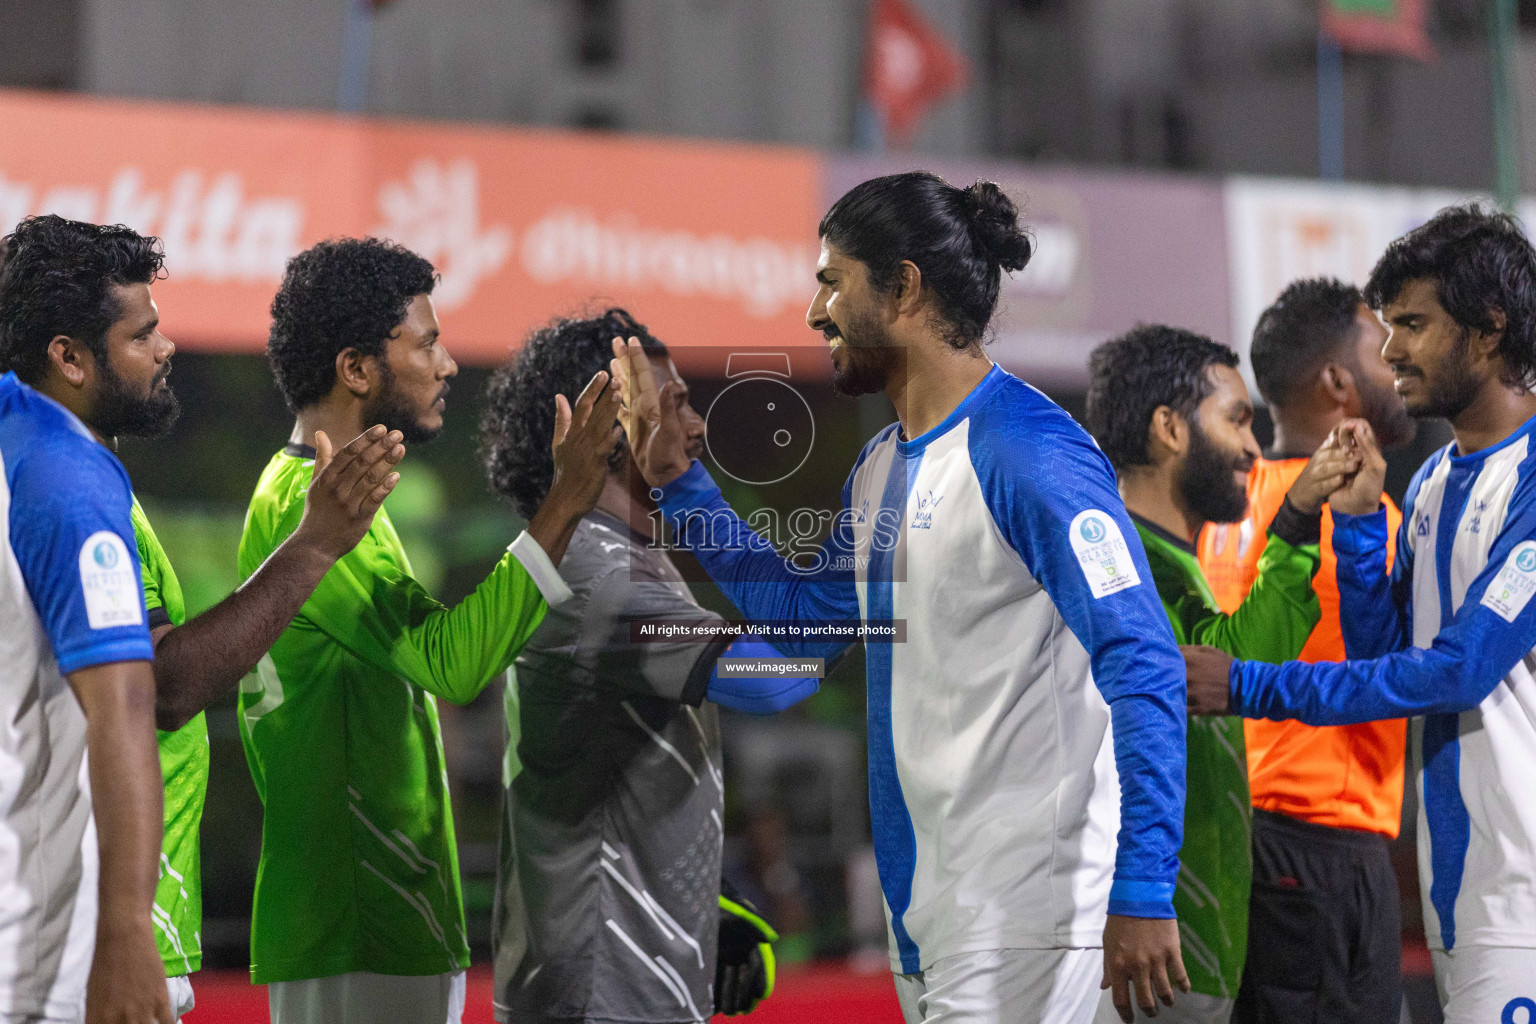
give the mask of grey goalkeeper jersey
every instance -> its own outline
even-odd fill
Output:
[[[548,614],[509,674],[507,708],[521,766],[503,800],[495,929],[495,1014],[498,1021],[520,1024],[583,1022],[662,1024],[708,1020],[711,1015],[718,921],[723,797],[718,719],[715,705],[702,703],[711,670],[726,642],[630,642],[630,623],[638,619],[711,624],[720,618],[698,606],[670,559],[618,520],[596,511],[579,524],[559,570],[575,596]]]

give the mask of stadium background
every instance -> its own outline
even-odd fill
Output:
[[[473,446],[485,372],[548,316],[610,300],[627,306],[675,349],[703,395],[721,390],[728,351],[791,351],[820,432],[805,467],[774,488],[733,487],[737,507],[815,505],[834,499],[858,442],[891,418],[882,398],[842,404],[823,395],[821,339],[804,328],[819,213],[847,187],[871,175],[923,165],[956,180],[992,177],[1022,201],[1039,253],[1005,290],[990,355],[1078,413],[1091,346],[1140,320],[1176,322],[1243,349],[1256,315],[1291,278],[1327,273],[1360,283],[1384,244],[1456,198],[1536,187],[1536,78],[1536,4],[1508,0],[859,0],[257,0],[0,0],[0,225],[41,211],[128,224],[166,239],[169,278],[157,286],[185,415],[167,440],[124,443],[122,455],[197,613],[234,587],[234,552],[252,483],[291,425],[262,357],[268,304],[288,255],[327,235],[384,233],[423,253],[444,272],[437,299],[449,348],[461,364],[442,439],[409,455],[389,507],[423,583],[450,603],[469,592],[522,524],[484,488]],[[811,702],[774,720],[728,719],[728,864],[769,901],[793,968],[772,1020],[893,1020],[864,791],[862,660],[855,651]],[[237,1020],[258,993],[242,982],[261,811],[242,760],[232,699],[209,713],[214,758],[204,830],[206,973],[192,1021]],[[443,715],[476,961],[486,960],[504,734],[499,691]],[[1410,796],[1397,845],[1413,1021],[1437,1021],[1418,914]],[[1399,495],[1415,465],[1449,435],[1429,424],[1411,449],[1393,454],[1389,489]],[[1536,198],[1514,200],[1529,223]]]

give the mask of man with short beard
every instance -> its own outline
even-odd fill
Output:
[[[126,475],[107,448],[120,436],[160,437],[173,425],[180,407],[168,381],[174,347],[161,331],[151,288],[163,265],[158,241],[130,231],[45,216],[24,220],[0,245],[0,367],[13,371],[2,386],[19,420],[29,406],[78,427],[77,451],[60,450],[39,438],[0,454],[19,493],[28,465],[104,464],[113,471],[99,489],[110,494],[118,478],[123,482],[123,521],[131,524],[142,608],[132,619],[146,626],[153,657],[153,702],[160,760],[153,784],[164,789],[160,871],[149,916],[134,908],[147,933],[151,922],[172,1018],[191,1010],[194,1001],[189,976],[201,966],[201,907],[199,834],[208,770],[208,741],[203,709],[230,693],[277,636],[331,564],[360,537],[397,478],[390,470],[404,452],[381,426],[335,455],[307,501],[299,529],[243,588],[203,614],[186,622],[179,582],[142,508],[126,489]],[[87,1010],[93,1019],[118,1019],[120,990],[96,977],[109,964],[126,967],[116,907],[137,894],[140,879],[125,880],[113,861],[126,851],[105,820],[132,811],[123,788],[136,782],[135,765],[123,765],[92,743],[90,761],[103,849],[100,939]],[[11,509],[20,536],[47,530],[57,520],[67,524],[102,501],[102,494],[58,495],[55,513]],[[56,1014],[76,996],[68,970],[59,972],[52,999]],[[93,561],[129,563],[127,548],[116,558],[114,537],[106,549],[92,550]],[[41,831],[54,843],[72,827],[43,816]],[[92,701],[103,699],[85,686],[79,695],[92,729],[98,728]],[[5,1001],[8,1008],[23,1012],[29,996],[21,985]],[[65,850],[41,853],[64,878]],[[132,718],[122,713],[112,723],[127,739]],[[18,936],[4,943],[26,950],[33,938]],[[56,737],[70,737],[71,721],[56,724]],[[69,764],[69,754],[55,747],[58,763]],[[153,850],[145,879],[155,878]],[[73,904],[44,897],[44,906]],[[9,423],[0,433],[16,437]]]
[[[512,662],[546,614],[572,594],[556,569],[576,528],[598,499],[616,437],[617,395],[599,371],[573,405],[563,394],[542,409],[525,412],[551,418],[551,484],[526,529],[475,592],[451,610],[434,600],[413,577],[407,556],[383,509],[359,544],[328,573],[258,668],[256,684],[241,691],[240,732],[264,812],[262,851],[252,916],[252,981],[267,985],[273,1024],[457,1024],[463,1011],[468,949],[448,788],[436,699],[468,703]],[[458,368],[443,345],[431,295],[438,277],[428,261],[401,247],[370,238],[323,242],[291,259],[273,306],[268,352],[279,389],[296,417],[288,445],[270,460],[252,499],[237,559],[242,577],[256,572],[293,528],[316,461],[311,441],[320,431],[336,435],[379,420],[411,441],[428,441],[442,430],[447,382]]]
[[[926,171],[866,180],[835,202],[820,224],[821,251],[807,325],[828,338],[834,379],[845,394],[884,392],[899,418],[863,448],[843,489],[841,510],[813,566],[786,560],[732,511],[700,462],[690,458],[671,383],[661,387],[639,341],[616,345],[614,368],[625,386],[625,436],[678,545],[690,549],[738,607],[757,621],[905,623],[904,643],[865,641],[870,799],[877,863],[889,915],[891,968],[906,1021],[1082,1024],[1093,1019],[1102,985],[1129,1022],[1132,999],[1149,1011],[1186,986],[1173,907],[1184,788],[1184,716],[1171,631],[1148,580],[1150,571],[1103,454],[1059,406],[988,360],[983,344],[1005,271],[1022,270],[1033,250],[1012,200],[990,181],[959,188]],[[774,639],[797,656],[833,657],[845,643]]]
[[[1233,351],[1202,336],[1178,328],[1144,325],[1100,346],[1091,354],[1087,412],[1088,428],[1115,467],[1126,506],[1147,551],[1155,584],[1178,642],[1208,644],[1257,660],[1282,661],[1297,656],[1319,617],[1311,580],[1319,565],[1319,528],[1323,501],[1355,467],[1339,446],[1322,447],[1296,479],[1270,527],[1257,579],[1245,602],[1230,615],[1221,612],[1195,558],[1194,539],[1208,522],[1229,523],[1242,519],[1247,507],[1246,476],[1260,453],[1252,431],[1253,409]],[[1174,1021],[1225,1024],[1231,1013],[1245,959],[1250,878],[1249,807],[1242,722],[1235,718],[1195,718],[1188,723],[1187,792],[1179,887],[1174,899],[1192,992],[1170,1011]],[[1106,1023],[1115,1017],[1106,999],[1098,1019]]]
[[[1242,1022],[1317,1018],[1371,1024],[1396,1024],[1401,1010],[1401,931],[1398,884],[1387,843],[1400,833],[1407,731],[1403,719],[1318,728],[1296,721],[1244,720],[1253,820],[1254,884],[1250,903],[1249,956],[1233,1017]],[[1273,451],[1257,461],[1248,479],[1249,510],[1240,523],[1208,526],[1199,540],[1200,564],[1223,611],[1239,607],[1256,579],[1264,534],[1312,454],[1346,418],[1363,417],[1387,447],[1409,442],[1417,428],[1393,387],[1393,371],[1380,354],[1388,333],[1356,287],[1316,277],[1292,282],[1258,318],[1249,351],[1255,379],[1275,425]],[[1324,507],[1321,534],[1322,567],[1312,580],[1322,615],[1298,658],[1310,662],[1345,660],[1331,509]],[[1402,516],[1389,497],[1381,495],[1389,526],[1389,550]],[[1297,977],[1292,965],[1302,961],[1315,965],[1305,977]]]
[[[1347,488],[1331,496],[1346,662],[1249,663],[1205,647],[1186,648],[1189,706],[1197,712],[1297,720],[1321,727],[1411,717],[1410,739],[1421,798],[1417,836],[1425,928],[1447,1024],[1522,1020],[1536,1010],[1536,804],[1530,780],[1536,775],[1536,676],[1536,604],[1536,451],[1536,252],[1512,216],[1470,204],[1448,208],[1390,245],[1372,272],[1363,293],[1390,330],[1383,352],[1410,416],[1447,418],[1455,441],[1428,458],[1407,487],[1391,573],[1387,574],[1387,516],[1379,500],[1386,465],[1364,420],[1345,421],[1333,435],[1363,453],[1362,469]]]

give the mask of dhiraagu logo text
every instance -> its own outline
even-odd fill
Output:
[[[78,564],[88,623],[91,629],[103,629],[141,624],[143,619],[141,582],[122,538],[110,531],[98,531],[86,539],[79,553]]]
[[[1511,551],[1498,575],[1489,584],[1480,603],[1511,623],[1526,606],[1536,591],[1536,542],[1526,541],[1518,545]]]
[[[1073,520],[1069,529],[1070,542],[1093,598],[1098,599],[1140,584],[1139,576],[1120,527],[1108,514],[1100,510],[1091,509],[1079,513]]]

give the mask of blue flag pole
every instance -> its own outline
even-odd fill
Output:
[[[1317,46],[1317,91],[1319,176],[1325,180],[1342,180],[1344,176],[1344,109],[1343,56],[1340,46],[1320,31]]]
[[[337,109],[342,112],[362,113],[366,105],[374,14],[370,0],[344,0],[346,7],[346,19],[343,30],[341,60],[337,96]]]

